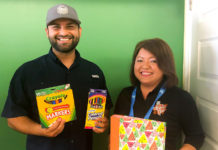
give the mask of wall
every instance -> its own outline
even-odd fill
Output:
[[[129,68],[132,55],[135,46],[138,41],[148,38],[159,37],[167,41],[173,50],[176,62],[177,73],[181,84],[182,76],[183,44],[184,4],[184,0],[104,0],[69,0],[65,2],[75,7],[82,22],[81,26],[83,27],[82,36],[78,48],[82,56],[96,63],[101,67],[105,74],[108,86],[114,102],[118,94],[123,87],[130,85],[129,78]],[[45,17],[48,8],[55,4],[63,2],[60,0],[1,0],[0,3],[0,52],[1,52],[0,59],[0,113],[4,105],[10,80],[17,67],[27,61],[47,53],[50,46],[44,30],[45,26]],[[8,128],[4,118],[0,118],[0,145],[6,150],[21,150],[25,149],[25,136],[14,131]],[[106,135],[95,135],[97,138],[94,143],[96,150],[106,149],[106,144],[100,144]]]

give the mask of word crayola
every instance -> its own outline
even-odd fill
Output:
[[[105,117],[104,116],[105,107],[106,103],[107,90],[95,89],[90,89],[90,91],[88,95],[88,100],[87,111],[86,116],[85,129],[92,129],[95,125],[95,123],[96,119],[101,118]]]
[[[74,101],[73,92],[69,84],[64,84],[66,85],[62,85],[48,88],[45,89],[35,90],[38,109],[40,120],[42,127],[48,128],[49,127],[60,117],[63,119],[67,122],[71,121],[76,119],[76,113]]]
[[[60,95],[49,97],[51,96],[46,97],[46,99],[44,100],[46,103],[53,104],[57,104],[62,102],[62,99],[66,99],[67,97],[67,95],[65,94],[60,94]]]

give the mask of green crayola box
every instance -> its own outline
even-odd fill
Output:
[[[71,121],[76,119],[76,111],[74,101],[73,92],[71,88],[70,89],[70,84],[66,84],[64,85],[56,86],[44,89],[37,90],[35,91],[37,103],[39,114],[40,119],[42,127],[49,128],[59,117],[63,119],[67,122]]]
[[[104,116],[106,102],[107,90],[95,89],[90,89],[90,91],[88,95],[88,100],[87,111],[85,125],[85,129],[91,129],[95,126],[95,122],[97,118],[103,118]]]

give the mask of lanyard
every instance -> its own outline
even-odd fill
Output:
[[[154,102],[146,114],[144,118],[145,119],[149,119],[151,113],[153,109],[153,108],[155,105],[158,99],[165,93],[166,89],[162,86],[158,93],[157,97],[156,97]],[[134,117],[133,107],[135,102],[136,93],[137,87],[135,87],[132,93],[131,102],[130,111],[129,116]]]

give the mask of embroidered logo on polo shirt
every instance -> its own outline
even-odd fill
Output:
[[[154,108],[153,109],[153,113],[159,115],[160,116],[164,114],[166,110],[168,104],[161,104],[160,101],[157,101],[157,102]]]
[[[99,78],[99,75],[95,74],[91,76],[93,77],[91,78]]]

